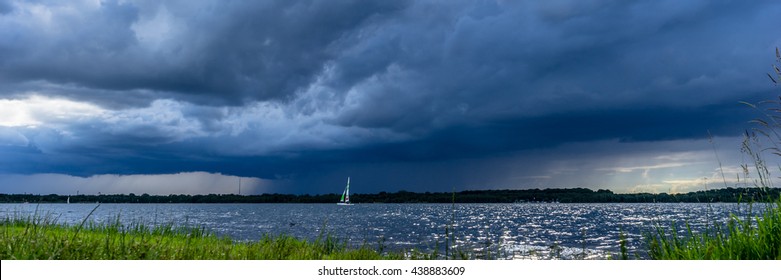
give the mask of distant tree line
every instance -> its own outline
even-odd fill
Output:
[[[780,197],[781,188],[727,188],[676,194],[661,193],[657,194],[647,193],[617,194],[609,190],[594,190],[582,188],[562,189],[487,190],[475,190],[455,192],[427,192],[421,193],[402,191],[393,193],[383,192],[372,194],[355,194],[350,196],[353,203],[513,203],[549,203],[553,202],[570,203],[667,203],[687,202],[691,203],[720,202],[750,202],[769,201]],[[151,195],[147,194],[137,195],[132,193],[126,194],[80,195],[71,196],[51,194],[47,195],[25,194],[0,194],[0,203],[64,203],[68,200],[72,203],[334,203],[339,200],[340,194],[303,195],[283,194],[242,195],[228,194],[190,195]]]

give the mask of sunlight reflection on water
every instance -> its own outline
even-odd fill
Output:
[[[629,255],[644,257],[643,233],[652,231],[655,225],[669,228],[673,220],[679,232],[684,234],[687,221],[694,231],[699,231],[707,224],[726,220],[731,212],[744,216],[749,211],[745,205],[728,204],[529,204],[359,204],[349,207],[340,207],[334,204],[102,204],[89,219],[98,223],[119,221],[124,224],[141,223],[152,225],[179,225],[203,227],[219,235],[226,235],[240,241],[257,240],[267,234],[275,235],[284,234],[312,240],[324,231],[355,246],[363,244],[374,246],[382,242],[387,250],[415,249],[444,252],[447,226],[456,247],[464,251],[473,251],[477,257],[497,259],[603,259],[619,253],[619,233],[627,236]],[[39,213],[56,219],[58,223],[76,224],[81,222],[96,204],[0,204],[0,217]]]

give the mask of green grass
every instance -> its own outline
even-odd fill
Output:
[[[400,253],[383,253],[366,245],[355,248],[351,248],[329,235],[323,235],[313,241],[300,240],[290,236],[267,236],[256,242],[238,242],[211,234],[202,229],[167,226],[151,227],[140,224],[125,226],[118,223],[103,225],[86,223],[76,226],[61,225],[54,223],[54,219],[37,217],[29,218],[7,218],[0,222],[0,260],[22,259],[125,260],[149,259],[154,260],[237,260],[245,259],[262,260],[297,260],[358,259],[362,260],[385,259],[401,259],[405,255]]]
[[[685,235],[679,237],[674,226],[669,234],[661,227],[656,227],[656,232],[647,234],[646,239],[649,247],[648,254],[653,259],[678,260],[781,260],[781,196],[776,202],[767,204],[760,214],[743,218],[731,215],[726,224],[714,224],[701,233],[693,233],[688,227]]]

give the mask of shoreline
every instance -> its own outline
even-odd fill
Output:
[[[489,190],[471,190],[447,193],[443,192],[428,192],[422,193],[402,191],[392,193],[382,192],[374,194],[351,194],[351,202],[356,204],[377,203],[681,203],[756,202],[773,201],[781,195],[781,188],[753,188],[726,188],[677,194],[657,193],[616,194],[608,190],[594,190],[582,188],[560,189]],[[34,194],[0,194],[0,203],[199,203],[335,203],[339,201],[340,194],[301,195],[285,194],[270,194],[248,195],[226,194],[192,195],[174,194],[166,195],[132,194],[68,195],[50,194],[46,195]]]

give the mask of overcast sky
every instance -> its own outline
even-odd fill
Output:
[[[566,187],[604,188],[619,192],[681,192],[736,185],[736,177],[747,158],[740,151],[741,135],[758,114],[738,101],[758,102],[781,93],[766,76],[774,62],[774,49],[781,44],[781,1],[689,0],[417,1],[24,1],[0,0],[0,193],[237,193],[240,179],[245,193],[339,193],[350,175],[353,193]],[[775,166],[778,158],[767,158]]]

